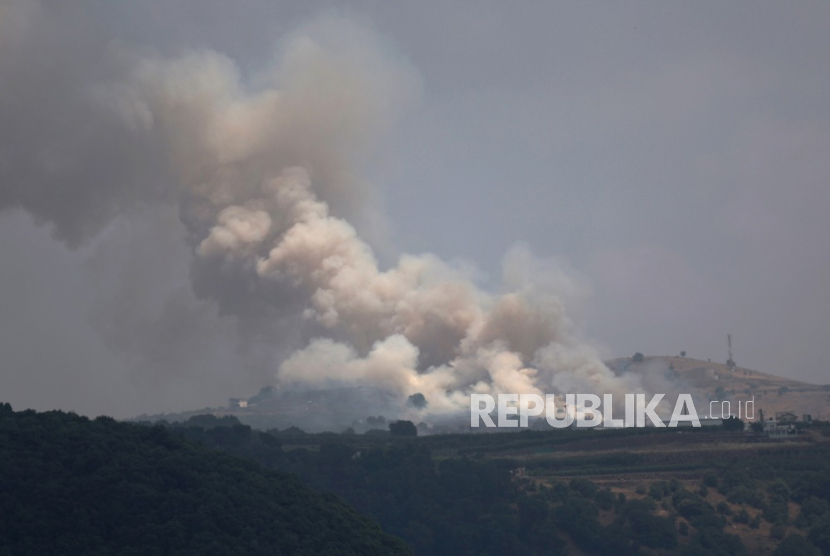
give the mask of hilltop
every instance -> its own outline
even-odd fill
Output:
[[[647,369],[659,369],[682,387],[695,388],[700,396],[708,400],[727,401],[731,403],[733,413],[737,415],[737,402],[755,401],[755,420],[759,419],[761,409],[766,419],[782,413],[791,413],[800,420],[807,414],[813,418],[827,420],[830,409],[830,385],[817,385],[769,374],[738,366],[733,369],[724,364],[710,361],[678,356],[645,356],[642,361],[636,362],[629,358],[618,358],[607,362],[610,368],[619,374],[626,372],[643,372]]]

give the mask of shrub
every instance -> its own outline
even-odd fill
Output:
[[[821,556],[821,551],[814,546],[803,536],[795,534],[790,534],[781,542],[772,554],[772,556]]]
[[[615,500],[614,494],[607,488],[603,488],[596,493],[594,499],[598,507],[603,510],[609,510],[613,509]]]
[[[810,529],[808,536],[808,540],[825,554],[830,554],[830,515],[825,514],[824,516],[816,521]]]
[[[739,487],[732,491],[727,496],[727,500],[733,504],[743,504],[745,503],[757,508],[763,508],[765,504],[764,496],[760,491],[746,487]]]
[[[742,507],[740,511],[733,517],[732,521],[735,523],[748,524],[750,520],[750,517],[746,509]]]
[[[571,490],[578,492],[587,498],[593,498],[596,494],[598,489],[596,485],[589,480],[582,478],[576,478],[571,480],[570,485]]]
[[[781,540],[785,537],[787,528],[784,524],[780,522],[776,522],[772,527],[770,532],[770,536],[775,539]]]
[[[652,515],[653,503],[645,500],[633,500],[624,505],[620,514],[620,519],[631,526],[629,536],[639,543],[649,547],[671,549],[677,545],[677,533],[672,519]]]
[[[785,499],[778,495],[774,495],[770,497],[770,502],[764,507],[763,514],[764,519],[771,523],[788,523],[789,519],[789,510],[787,502]]]
[[[799,527],[809,527],[816,521],[830,510],[830,506],[827,501],[814,496],[810,496],[801,503],[799,516],[796,521]]]
[[[668,483],[664,481],[654,481],[649,487],[648,495],[656,501],[660,501],[666,494],[667,496],[670,492],[670,488]]]
[[[746,550],[738,536],[734,535],[726,534],[722,531],[717,529],[707,528],[709,529],[700,530],[693,536],[686,550],[682,551],[684,555],[695,556],[734,556],[746,554]]]
[[[725,472],[719,489],[722,492],[729,492],[739,487],[745,487],[751,489],[755,488],[755,482],[741,467],[732,467]]]
[[[592,503],[584,498],[577,497],[571,499],[568,503],[555,507],[554,516],[556,522],[560,527],[568,532],[578,546],[584,550],[593,551],[597,548],[599,541],[600,524],[597,518],[597,509]]]
[[[767,487],[767,492],[772,495],[776,495],[781,497],[787,500],[790,498],[790,490],[787,484],[781,479],[777,479]]]
[[[716,473],[710,470],[704,473],[703,478],[703,484],[708,487],[713,488],[717,488],[718,484],[718,479]]]
[[[562,482],[558,482],[553,485],[551,490],[547,493],[548,499],[555,502],[564,502],[568,497],[570,490],[566,484]]]
[[[688,520],[696,527],[705,526],[722,527],[724,522],[723,518],[716,515],[711,505],[698,496],[688,491],[683,490],[676,493],[673,497],[674,507],[680,515]]]

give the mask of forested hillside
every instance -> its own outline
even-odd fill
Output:
[[[169,427],[183,436],[206,445],[256,459],[264,464],[298,474],[310,487],[339,494],[357,510],[378,521],[388,533],[404,538],[421,555],[489,555],[518,554],[551,555],[578,554],[655,555],[676,554],[687,556],[762,554],[811,556],[830,553],[830,428],[816,424],[795,442],[770,442],[751,433],[698,429],[680,434],[673,430],[649,428],[599,432],[565,430],[494,434],[439,435],[423,437],[370,434],[305,434],[298,430],[260,432],[238,423],[235,418],[204,415]]]
[[[161,426],[146,427],[102,417],[93,420],[61,412],[13,412],[9,404],[0,404],[0,556],[66,554],[138,556],[211,555],[309,555],[324,554],[367,555],[410,554],[409,548],[333,496],[314,493],[293,476],[263,468],[260,464],[191,444]]]
[[[813,556],[830,553],[830,429],[820,424],[805,429],[797,442],[770,442],[746,432],[704,430],[682,434],[659,429],[630,429],[593,434],[580,431],[530,431],[508,434],[414,436],[335,434],[306,434],[297,429],[261,433],[229,417],[200,416],[179,424],[126,424],[103,417],[92,420],[60,412],[13,412],[7,404],[0,407],[0,556],[32,554],[204,555],[243,554],[390,554],[453,555],[681,555],[688,556],[758,554]]]

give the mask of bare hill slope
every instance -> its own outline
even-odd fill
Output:
[[[791,413],[801,420],[804,415],[810,415],[814,419],[828,419],[830,415],[830,385],[816,385],[740,367],[730,368],[723,364],[680,356],[647,356],[640,362],[635,362],[630,358],[620,358],[609,361],[608,365],[618,373],[639,371],[656,366],[662,366],[668,374],[684,384],[694,388],[707,400],[730,401],[733,413],[737,415],[737,401],[745,402],[755,399],[755,420],[759,419],[761,409],[766,419],[782,413]],[[700,413],[705,408],[697,408]]]

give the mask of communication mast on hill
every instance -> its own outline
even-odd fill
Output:
[[[733,359],[732,346],[732,339],[731,334],[727,334],[728,354],[728,359],[726,363],[727,367],[729,367],[733,372],[736,365]]]

